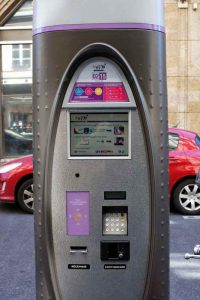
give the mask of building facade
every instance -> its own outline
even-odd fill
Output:
[[[0,0],[0,160],[7,159],[21,155],[32,153],[32,44],[32,0]],[[168,88],[169,112],[169,126],[182,128],[195,131],[200,133],[200,33],[199,29],[200,25],[200,0],[165,0],[167,45],[167,66]]]
[[[194,131],[200,133],[200,29],[200,0],[190,0],[186,1],[170,0],[165,0],[166,23],[167,43],[167,64],[168,86],[169,118],[169,125],[170,127],[174,126]]]

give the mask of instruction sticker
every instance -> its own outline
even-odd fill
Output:
[[[90,269],[90,265],[88,264],[69,264],[68,267],[68,269],[75,270],[86,270]]]
[[[121,265],[123,264],[118,265],[112,264],[106,264],[105,266],[104,264],[104,269],[109,270],[125,270],[127,268],[126,265]]]

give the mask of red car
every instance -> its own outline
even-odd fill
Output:
[[[0,201],[13,203],[17,202],[23,210],[29,213],[33,213],[34,208],[33,193],[33,170],[32,155],[28,155],[11,161],[0,166]]]
[[[169,161],[170,183],[171,202],[179,212],[187,214],[200,214],[200,190],[195,183],[196,175],[200,167],[200,138],[196,133],[178,129],[169,129]],[[22,209],[28,212],[32,213],[34,208],[33,195],[33,175],[32,156],[28,155],[4,164],[0,168],[0,200],[10,202],[18,202]]]
[[[171,202],[178,211],[182,213],[189,214],[200,214],[200,189],[195,183],[195,179],[197,174],[200,167],[200,137],[196,133],[184,130],[176,129],[169,129],[169,166],[170,184],[170,188]]]

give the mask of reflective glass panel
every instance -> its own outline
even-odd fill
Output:
[[[32,153],[32,135],[33,137],[32,130],[32,98],[30,94],[30,96],[20,95],[12,95],[10,96],[3,96],[3,112],[4,110],[3,121],[4,128],[3,133],[3,140],[4,144],[3,147],[5,156],[15,156],[24,155]]]
[[[200,136],[196,135],[195,140],[197,146],[200,147]]]
[[[2,48],[2,68],[3,76],[2,76],[4,80],[9,80],[10,78],[14,79],[23,78],[32,78],[32,45],[30,44],[16,44],[12,45],[3,45]]]
[[[3,124],[2,147],[4,157],[26,155],[32,153],[32,139],[33,135],[32,130],[32,45],[28,44],[21,44],[17,45],[2,45],[2,101],[1,105],[3,114],[2,115]]]
[[[169,150],[174,150],[178,147],[179,141],[179,136],[178,134],[174,134],[170,133],[169,135],[168,133],[168,146]]]
[[[33,1],[27,0],[17,11],[5,24],[5,26],[30,26],[32,25],[33,13]]]

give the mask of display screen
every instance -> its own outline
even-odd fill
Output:
[[[128,113],[70,113],[70,152],[71,156],[128,156]]]

